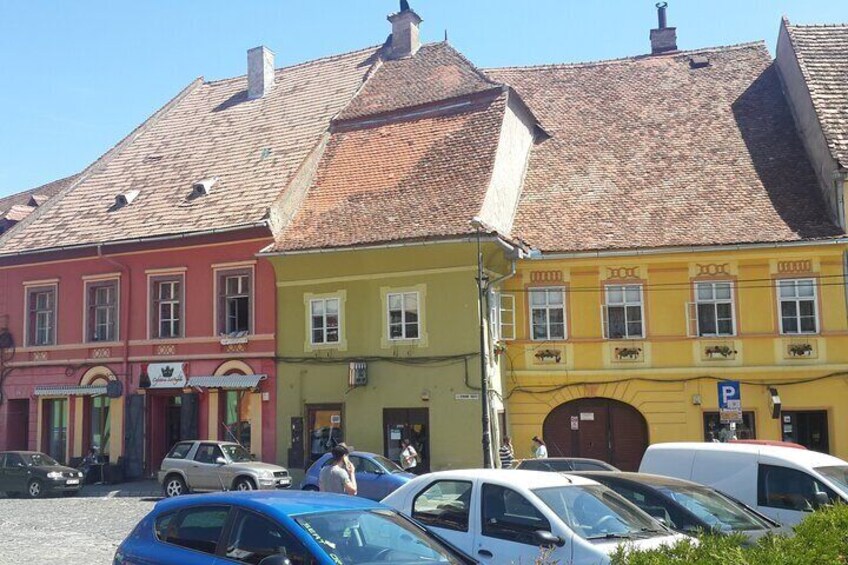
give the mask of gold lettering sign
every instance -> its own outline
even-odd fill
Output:
[[[728,263],[719,264],[717,263],[711,263],[709,264],[697,264],[698,270],[698,276],[707,276],[730,275],[728,271],[729,265]]]
[[[562,282],[563,278],[562,271],[531,271],[531,282],[536,283],[543,283]]]
[[[777,266],[777,271],[782,274],[789,273],[807,273],[812,271],[812,260],[794,260],[792,261],[778,261]]]
[[[608,275],[608,279],[639,279],[639,267],[607,267]]]

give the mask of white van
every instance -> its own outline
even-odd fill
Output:
[[[665,443],[650,446],[643,457],[639,471],[691,480],[710,486],[738,499],[762,513],[785,525],[796,525],[810,512],[824,504],[840,501],[848,504],[848,463],[835,457],[821,453],[788,447],[748,444],[702,443]]]

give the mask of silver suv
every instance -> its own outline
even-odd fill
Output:
[[[268,463],[253,461],[249,453],[238,443],[215,441],[184,441],[176,444],[166,456],[158,473],[158,481],[163,487],[166,497],[172,497],[195,491],[215,491],[238,490],[246,491],[260,489],[266,490],[291,487],[291,478],[287,469]]]

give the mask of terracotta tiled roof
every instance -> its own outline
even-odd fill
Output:
[[[73,175],[37,187],[4,197],[0,198],[0,216],[2,216],[14,206],[18,205],[25,206],[31,206],[33,203],[39,206],[66,187],[73,183],[78,177],[78,175]]]
[[[423,45],[414,56],[393,60],[382,61],[356,98],[341,112],[339,119],[345,120],[359,118],[367,115],[389,112],[492,89],[498,85],[478,70],[462,55],[446,42]]]
[[[792,43],[800,68],[810,93],[813,104],[832,154],[843,168],[848,168],[848,24],[807,26],[790,24],[783,20]]]
[[[506,95],[498,91],[469,106],[412,119],[394,119],[380,125],[342,129],[333,133],[305,199],[289,226],[277,235],[273,251],[286,251],[344,247],[404,240],[415,240],[455,236],[473,232],[470,221],[479,213],[490,180],[502,122],[504,117]]]
[[[586,64],[488,70],[489,76],[515,87],[553,137],[535,146],[512,234],[545,251],[568,251],[788,241],[840,235],[841,231],[830,222],[817,188],[817,181],[796,132],[775,68],[764,45],[758,43],[702,51]],[[694,69],[689,60],[697,54],[709,60],[709,66]]]
[[[376,59],[376,47],[276,70],[276,87],[262,99],[246,99],[247,77],[208,82],[197,81],[84,174],[83,180],[74,188],[38,210],[27,221],[0,240],[0,254],[64,246],[87,245],[145,237],[185,234],[253,226],[265,219],[268,208],[327,129],[332,118],[353,98]],[[191,199],[192,183],[212,177],[219,177],[210,194]],[[116,195],[138,189],[138,196],[130,205],[115,207]]]

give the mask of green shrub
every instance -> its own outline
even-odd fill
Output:
[[[740,536],[725,536],[705,535],[695,544],[687,540],[670,547],[647,551],[636,551],[625,546],[621,547],[612,558],[612,565],[666,565],[670,564],[713,565],[848,565],[848,505],[839,505],[810,514],[795,530],[795,536],[767,536],[760,539],[756,545],[749,547],[744,546],[744,538]]]

